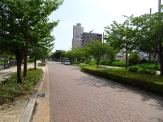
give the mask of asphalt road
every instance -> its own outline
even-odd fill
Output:
[[[49,83],[50,115],[50,122],[163,122],[163,102],[154,98],[142,94],[138,91],[134,91],[130,89],[121,86],[111,81],[91,75],[81,72],[79,68],[75,66],[69,65],[64,65],[60,63],[48,62],[49,76]]]

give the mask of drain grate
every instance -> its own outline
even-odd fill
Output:
[[[39,94],[38,93],[37,97],[45,97],[45,94],[43,93]]]

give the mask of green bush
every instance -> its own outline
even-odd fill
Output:
[[[146,69],[142,68],[139,68],[137,72],[140,73],[146,73]]]
[[[140,58],[137,52],[132,52],[129,57],[129,65],[134,65],[139,63],[139,60]]]
[[[112,63],[111,60],[100,60],[99,65],[108,65]]]
[[[96,65],[96,61],[91,61],[90,60],[89,65]]]
[[[139,70],[138,68],[138,73],[142,73],[151,74],[156,74],[156,70],[152,70],[141,68]]]
[[[130,66],[128,69],[128,71],[133,72],[137,72],[140,67],[138,66]]]
[[[38,66],[42,67],[40,66],[45,66],[47,64],[45,63],[38,63]]]
[[[86,64],[89,64],[90,60],[86,60],[82,63]]]
[[[114,61],[114,63],[113,61],[111,65],[113,66],[124,67],[125,67],[126,64],[125,61]]]
[[[96,68],[92,66],[93,67],[89,66],[84,66],[86,67],[83,67],[82,71],[90,73],[101,77],[106,78],[110,80],[128,85],[130,85],[141,89],[144,90],[158,94],[162,96],[163,94],[163,82],[162,77],[161,77],[157,75],[141,74],[133,72],[116,71],[103,70],[99,70]]]
[[[149,63],[146,63],[142,64],[138,64],[136,65],[142,68],[154,70],[160,70],[160,65],[157,63],[153,64]]]

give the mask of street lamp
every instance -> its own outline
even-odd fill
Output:
[[[95,30],[93,30],[89,32],[90,42],[91,40],[91,35],[90,34]]]

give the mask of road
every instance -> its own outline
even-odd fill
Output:
[[[111,81],[81,72],[79,68],[75,66],[69,65],[65,65],[58,63],[48,62],[49,76],[49,83],[50,115],[50,122],[163,122],[163,102],[148,96],[121,86]]]

